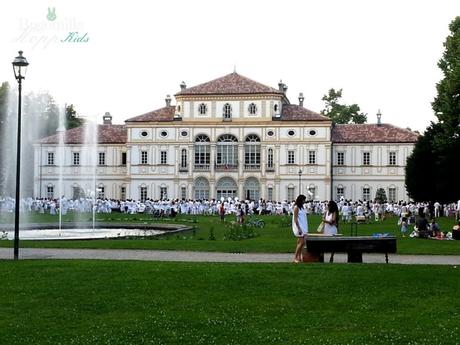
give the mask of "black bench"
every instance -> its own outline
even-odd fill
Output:
[[[388,253],[396,253],[396,237],[392,236],[379,237],[367,236],[329,236],[307,235],[306,238],[305,244],[307,252],[314,257],[318,257],[320,262],[324,261],[323,257],[325,252],[329,253],[344,252],[348,253],[348,263],[362,263],[362,253],[384,253],[385,255],[386,263],[388,263]]]

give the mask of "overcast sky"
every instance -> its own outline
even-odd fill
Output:
[[[304,92],[306,108],[319,112],[324,106],[322,96],[331,88],[343,88],[343,101],[348,104],[357,103],[368,116],[368,122],[376,122],[376,112],[381,109],[383,122],[423,131],[434,117],[430,104],[436,93],[435,84],[443,77],[436,64],[443,52],[443,43],[449,32],[448,25],[460,11],[460,0],[406,1],[324,1],[265,0],[223,1],[210,0],[158,1],[31,0],[27,1],[1,1],[0,8],[0,80],[16,84],[10,64],[21,48],[30,64],[24,86],[24,92],[48,90],[59,103],[74,103],[79,114],[101,118],[104,112],[110,111],[116,124],[128,118],[162,107],[167,93],[172,95],[180,90],[179,84],[183,81],[190,87],[233,72],[235,65],[238,73],[275,88],[281,78],[288,86],[288,96],[292,104],[297,102],[298,92]]]

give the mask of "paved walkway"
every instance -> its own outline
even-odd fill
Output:
[[[19,252],[20,259],[85,259],[108,260],[132,260],[155,261],[209,262],[257,263],[288,263],[292,262],[293,254],[256,254],[201,252],[173,251],[149,250],[136,250],[88,249],[55,249],[33,248],[21,248]],[[389,264],[422,264],[445,265],[460,265],[460,256],[426,255],[401,255],[389,254]],[[363,261],[366,263],[385,263],[385,256],[382,254],[363,254]],[[13,248],[0,248],[0,259],[13,259]],[[344,263],[348,260],[346,254],[336,254],[334,262]],[[325,255],[326,261],[329,257]]]

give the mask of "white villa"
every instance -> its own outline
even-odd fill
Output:
[[[241,199],[292,200],[301,192],[311,199],[325,200],[341,198],[367,200],[374,199],[377,188],[384,188],[390,201],[408,200],[404,182],[404,170],[407,158],[410,154],[418,137],[416,133],[384,123],[367,124],[333,125],[328,118],[303,107],[304,96],[299,94],[299,104],[291,104],[286,94],[287,86],[281,82],[274,89],[235,73],[189,88],[183,81],[173,103],[170,95],[166,97],[165,107],[126,120],[124,125],[113,125],[111,115],[106,113],[103,126],[98,124],[97,145],[93,151],[83,145],[84,127],[64,131],[64,146],[59,144],[58,134],[45,138],[35,145],[34,197],[76,197],[96,190],[100,197],[119,199],[219,199],[223,197],[237,197]]]

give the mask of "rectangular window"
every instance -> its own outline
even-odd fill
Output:
[[[344,152],[337,152],[337,165],[343,166],[344,164]]]
[[[145,202],[147,198],[147,187],[140,187],[140,198],[141,202]]]
[[[370,201],[370,188],[366,187],[362,189],[362,197],[363,201]]]
[[[100,165],[104,165],[106,164],[105,157],[105,153],[103,152],[99,152],[99,156],[98,163]]]
[[[101,199],[105,198],[105,187],[101,186],[97,188],[98,196],[99,199]]]
[[[148,156],[147,151],[141,151],[141,164],[148,164]]]
[[[182,149],[181,154],[181,161],[180,168],[185,169],[187,168],[187,151],[186,149]]]
[[[121,165],[126,165],[127,163],[127,152],[122,152],[121,161]]]
[[[49,165],[53,165],[55,164],[54,159],[54,152],[48,152],[48,156],[47,163]]]
[[[362,165],[370,165],[370,152],[363,152],[362,161]]]
[[[293,187],[288,187],[287,194],[287,199],[290,203],[290,201],[294,201],[295,199],[295,188]]]
[[[48,199],[54,199],[54,186],[47,186],[47,194],[46,194]]]
[[[201,168],[205,168],[209,166],[210,162],[210,153],[208,145],[195,145],[195,167]]]
[[[187,199],[187,191],[186,187],[181,187],[181,199],[185,199],[183,200]]]
[[[168,198],[167,191],[167,187],[160,187],[160,200],[164,200]]]
[[[390,202],[394,202],[398,201],[396,199],[396,188],[389,188],[388,191],[388,198]]]
[[[393,152],[389,152],[389,165],[396,165],[396,152],[392,151]]]
[[[121,187],[120,190],[120,199],[123,201],[127,200],[126,199],[126,187]]]
[[[80,165],[80,153],[78,152],[73,152],[73,165]]]
[[[313,164],[311,165],[317,164],[316,161],[316,151],[309,151],[309,156],[308,160],[309,164]]]
[[[289,150],[288,152],[288,156],[287,163],[290,164],[295,164],[295,157],[294,152],[293,150]]]
[[[167,164],[167,151],[161,151],[160,158],[160,164]]]
[[[336,190],[336,194],[337,200],[340,200],[343,196],[344,198],[344,188],[342,187],[337,187]]]
[[[267,164],[268,168],[272,168],[274,167],[273,163],[274,165],[273,149],[271,148],[269,148],[268,151],[268,155]],[[269,200],[271,200],[270,198]]]
[[[273,189],[272,187],[268,187],[267,192],[267,197],[268,201],[272,201],[273,199]]]

